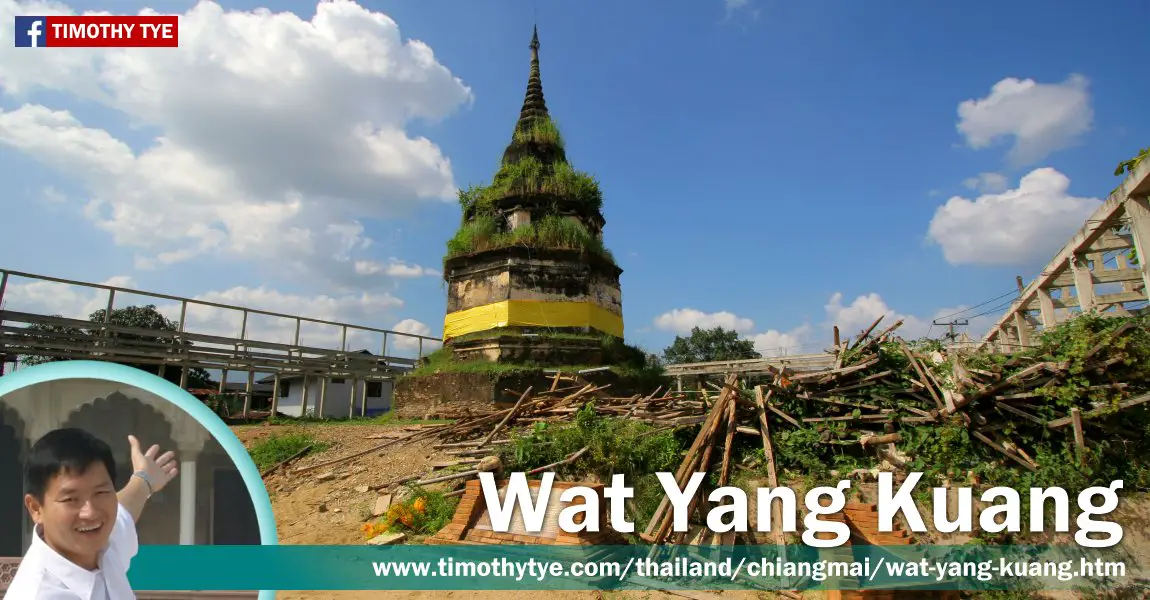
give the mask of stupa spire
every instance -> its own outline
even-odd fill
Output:
[[[539,57],[539,44],[537,25],[533,30],[533,35],[530,45],[531,53],[530,70],[527,88],[522,109],[516,128],[520,130],[529,129],[531,121],[537,118],[548,118],[549,116],[544,97],[541,79]]]

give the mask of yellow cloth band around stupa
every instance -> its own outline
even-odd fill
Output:
[[[590,302],[562,302],[519,300],[508,300],[453,312],[446,315],[444,325],[444,340],[471,333],[483,331],[498,327],[518,326],[529,327],[589,327],[622,338],[624,329],[622,317]]]

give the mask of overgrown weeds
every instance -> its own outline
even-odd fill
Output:
[[[556,476],[579,480],[590,476],[609,484],[613,475],[622,475],[626,484],[635,488],[635,496],[630,504],[629,516],[637,523],[645,523],[654,513],[664,493],[654,473],[676,470],[680,461],[683,442],[670,430],[660,430],[647,424],[628,419],[597,415],[589,403],[576,414],[572,423],[538,423],[528,429],[517,429],[512,432],[512,442],[502,449],[501,458],[510,471],[526,471],[558,462],[585,447],[589,450],[575,462],[556,468]]]
[[[312,452],[320,452],[329,448],[331,443],[319,441],[304,433],[296,432],[283,434],[272,434],[265,438],[255,442],[249,450],[250,455],[258,468],[262,471],[290,458],[310,446]]]
[[[500,231],[495,215],[480,214],[464,224],[448,242],[448,258],[470,253],[517,246],[535,248],[578,250],[599,256],[614,264],[614,257],[605,247],[600,239],[595,236],[581,223],[566,217],[551,215],[509,231]]]
[[[875,370],[889,370],[902,375],[887,384],[868,387],[866,398],[838,398],[844,401],[864,402],[893,412],[895,430],[903,436],[897,448],[911,459],[905,470],[924,472],[924,485],[917,489],[925,496],[941,479],[965,480],[969,474],[986,483],[1020,489],[1031,487],[1062,487],[1073,495],[1088,487],[1123,479],[1125,492],[1150,489],[1150,412],[1143,406],[1086,421],[1087,447],[1080,456],[1071,439],[1071,428],[1056,431],[1004,415],[1001,434],[1027,451],[1039,467],[1033,473],[972,436],[968,427],[958,416],[935,424],[900,425],[897,419],[916,416],[885,397],[896,395],[898,388],[913,388],[914,370],[896,341],[881,345]],[[1066,376],[1050,379],[1029,401],[1026,410],[1046,421],[1063,417],[1074,407],[1086,412],[1098,406],[1114,406],[1119,400],[1150,390],[1150,321],[1146,316],[1118,318],[1086,313],[1041,334],[1035,347],[1012,357],[982,351],[963,355],[966,368],[997,373],[1001,379],[1041,361],[1067,365]],[[836,440],[850,437],[841,425],[821,422],[796,429],[783,425],[773,432],[778,464],[789,476],[819,479],[829,477],[829,472],[878,467],[876,458],[855,445],[839,445]],[[797,418],[819,416],[825,406],[783,393],[773,398],[783,410]],[[940,382],[951,388],[951,362],[926,365]],[[908,344],[923,353],[942,349],[935,340],[922,340]],[[1101,372],[1093,366],[1106,357],[1118,360]],[[1100,381],[1126,385],[1122,388],[1098,385]],[[1113,335],[1122,327],[1122,336]]]

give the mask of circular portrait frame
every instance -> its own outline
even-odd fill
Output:
[[[252,500],[262,545],[278,545],[275,520],[270,499],[257,467],[244,446],[218,415],[202,402],[178,386],[159,377],[138,369],[114,363],[97,361],[70,360],[45,363],[17,370],[0,378],[0,397],[35,384],[74,379],[94,379],[110,381],[139,388],[163,398],[186,412],[212,435],[235,465]],[[259,600],[275,600],[275,590],[260,590]]]

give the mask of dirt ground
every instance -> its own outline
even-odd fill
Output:
[[[303,431],[318,441],[330,442],[333,446],[322,452],[306,456],[266,477],[265,482],[272,502],[280,544],[343,545],[364,543],[360,527],[370,516],[377,494],[366,487],[428,472],[434,462],[453,458],[432,448],[434,442],[396,445],[342,463],[317,468],[297,475],[295,469],[312,466],[340,457],[352,455],[378,446],[393,438],[413,433],[414,425],[250,425],[233,427],[233,431],[247,447],[272,434],[280,435]],[[567,600],[691,598],[727,598],[734,600],[773,598],[777,595],[727,591],[721,594],[684,592],[673,594],[661,592],[596,592],[511,590],[482,592],[462,591],[283,591],[276,594],[279,600],[350,600],[354,599],[423,600],[450,598],[473,600],[524,600],[545,596],[551,600]],[[334,475],[330,480],[320,481],[320,475]]]

